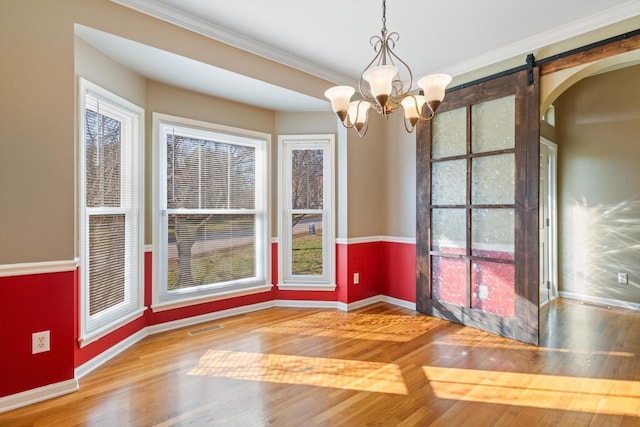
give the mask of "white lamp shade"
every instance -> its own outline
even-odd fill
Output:
[[[348,115],[350,122],[354,124],[359,123],[363,123],[367,121],[368,110],[371,108],[371,103],[367,101],[363,100],[361,101],[352,101],[349,106]]]
[[[380,95],[387,95],[391,94],[392,88],[392,82],[398,71],[397,67],[390,65],[383,65],[368,69],[362,74],[362,78],[369,83],[372,95],[376,97]]]
[[[414,96],[407,96],[401,100],[401,104],[404,110],[405,118],[409,119],[413,118],[417,118],[421,116],[422,108],[427,101],[426,96],[416,95]]]
[[[438,101],[440,102],[444,99],[446,86],[452,81],[452,77],[446,74],[433,74],[421,78],[418,82],[418,86],[423,90],[426,101]]]
[[[337,86],[329,89],[324,93],[327,98],[331,101],[333,111],[336,113],[340,111],[347,111],[349,108],[349,104],[351,96],[355,93],[355,89],[349,86]]]

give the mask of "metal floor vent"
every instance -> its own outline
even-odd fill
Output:
[[[201,334],[215,330],[224,328],[223,327],[223,325],[218,324],[212,325],[197,329],[193,330],[189,330],[188,335],[193,336]]]

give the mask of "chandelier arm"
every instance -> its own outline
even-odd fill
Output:
[[[407,63],[391,50],[389,52],[393,59],[394,57],[398,62],[402,64],[409,76],[409,81],[405,91],[404,88],[404,84],[401,79],[400,81],[402,85],[400,94],[396,97],[402,98],[408,94],[411,90],[413,86],[414,79],[413,78],[413,74],[410,68]],[[400,71],[399,69],[398,75],[400,75]]]
[[[422,112],[420,112],[419,118],[424,121],[428,121],[432,120],[435,115],[435,112],[429,104],[430,103],[425,103],[424,107],[422,108],[426,107],[431,114],[428,116],[423,116]]]
[[[364,124],[364,126],[359,130],[356,128],[355,128],[357,133],[359,137],[363,137],[366,135],[368,128],[368,119]]]
[[[415,125],[414,125],[409,128],[407,125],[408,120],[405,118],[404,117],[403,121],[405,129],[408,133],[412,133],[415,127]]]

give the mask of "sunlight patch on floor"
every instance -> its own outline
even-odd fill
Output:
[[[423,370],[429,381],[429,385],[437,397],[456,400],[532,407],[608,414],[638,416],[640,412],[640,382],[633,381],[534,374],[423,366]]]
[[[427,332],[434,327],[434,319],[424,316],[389,315],[379,314],[322,312],[306,316],[302,318],[284,322],[271,326],[260,328],[260,332],[313,336],[400,342],[408,342]]]
[[[403,379],[402,373],[397,365],[384,363],[322,358],[215,350],[209,350],[199,361],[198,365],[187,374],[193,375],[290,384],[307,385],[364,391],[407,395],[408,391]]]

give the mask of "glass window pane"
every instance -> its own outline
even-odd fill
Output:
[[[432,259],[432,298],[441,301],[459,305],[466,306],[467,271],[466,266],[466,261],[458,258],[440,257],[434,256]]]
[[[472,152],[474,153],[505,149],[515,148],[515,94],[505,97],[477,104],[472,106]]]
[[[514,260],[514,209],[474,209],[472,212],[472,255],[476,256],[499,259]]]
[[[507,154],[474,158],[472,161],[472,204],[513,204],[515,200],[515,159],[514,154]]]
[[[122,123],[115,119],[88,109],[85,112],[86,127],[85,144],[85,155],[86,159],[85,166],[86,207],[121,207],[121,143],[122,137],[121,133]]]
[[[170,214],[168,220],[168,290],[212,284],[253,277],[256,276],[255,215],[194,215]]]
[[[499,263],[483,261],[474,261],[472,264],[472,308],[505,316],[515,316],[515,266],[511,264]]]
[[[197,139],[170,134],[167,137],[167,204],[169,208],[216,209],[255,209],[255,147],[227,144],[209,140]]]
[[[432,250],[456,254],[466,254],[466,209],[432,209]]]
[[[466,154],[467,129],[466,112],[466,108],[460,108],[445,112],[437,113],[433,120],[432,157],[433,159]]]
[[[292,169],[291,173],[292,197],[292,209],[323,209],[323,150],[292,150]]]
[[[322,214],[292,214],[292,252],[291,256],[292,270],[293,275],[323,275],[323,221]]]
[[[437,162],[432,163],[432,204],[437,205],[466,205],[466,182],[467,160],[466,159],[456,160]]]

